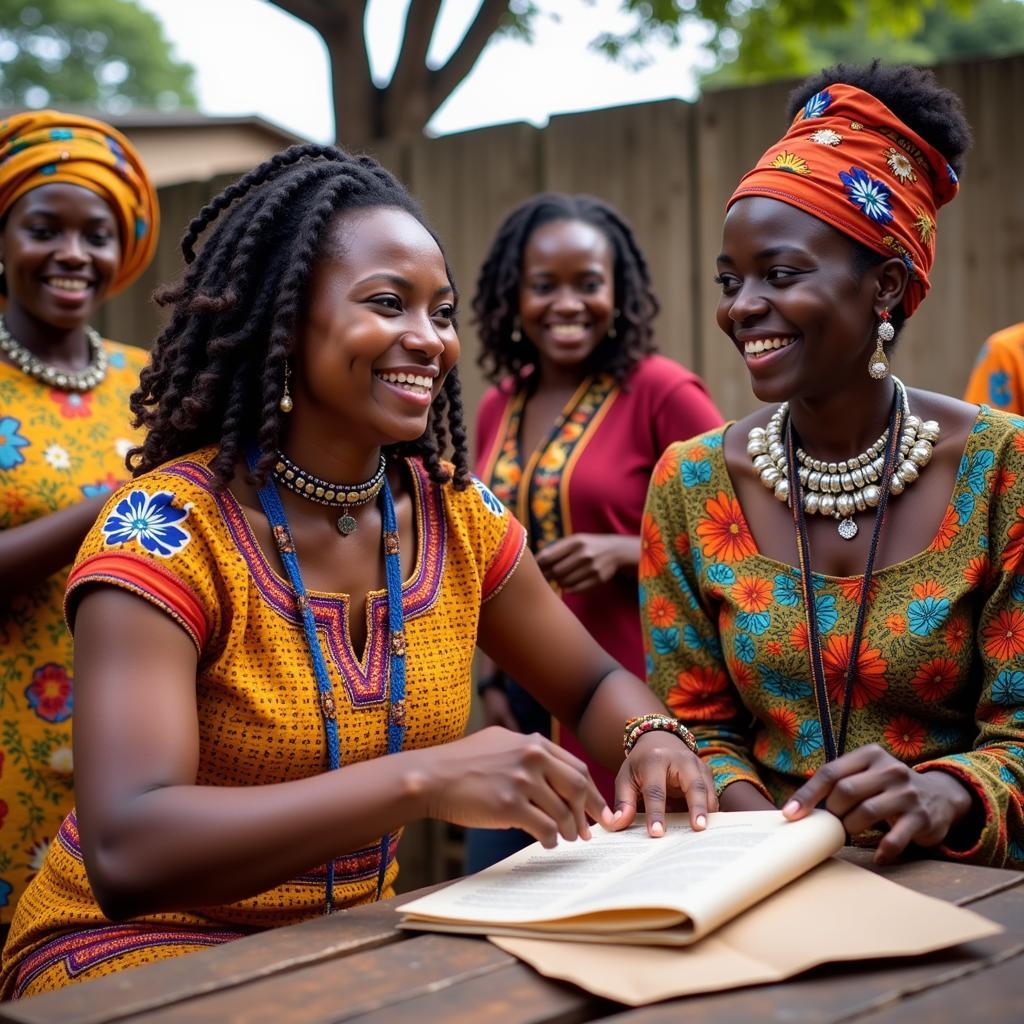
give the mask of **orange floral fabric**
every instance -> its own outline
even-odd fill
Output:
[[[884,256],[902,257],[910,272],[910,280],[901,304],[907,316],[912,314],[930,287],[928,275],[934,260],[936,211],[958,193],[958,176],[940,153],[899,119],[889,108],[867,92],[846,84],[833,84],[811,97],[795,117],[786,135],[766,151],[753,169],[743,177],[727,206],[750,195],[765,196],[796,206]]]
[[[969,380],[964,397],[966,401],[979,404],[985,403],[1003,411],[1024,415],[1024,323],[1018,323],[994,334],[985,341]]]
[[[862,639],[850,711],[848,749],[876,742],[915,769],[949,771],[974,790],[985,813],[985,827],[970,849],[941,848],[944,856],[1024,869],[1024,500],[1019,489],[1001,487],[1000,480],[1024,473],[1024,419],[982,408],[967,442],[952,496],[935,541],[912,559],[878,570]],[[750,782],[778,804],[823,763],[822,733],[814,701],[804,610],[797,569],[760,555],[732,486],[722,452],[724,428],[669,448],[652,478],[645,510],[645,533],[661,553],[639,583],[649,685],[693,731],[721,789],[739,780]],[[834,706],[840,700],[850,659],[861,579],[816,575],[813,582],[826,680]],[[673,539],[659,550],[654,539]]]
[[[17,900],[41,866],[50,843],[73,802],[71,733],[73,704],[72,643],[63,621],[62,602],[69,567],[65,567],[0,606],[0,922],[9,923]],[[124,461],[127,450],[140,440],[130,425],[129,399],[148,354],[139,348],[103,341],[108,357],[108,374],[95,389],[83,393],[65,392],[43,384],[6,363],[0,363],[0,530],[13,528],[116,489],[128,476]]]

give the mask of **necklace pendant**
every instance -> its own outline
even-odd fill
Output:
[[[846,517],[840,521],[837,527],[838,532],[841,537],[846,540],[851,540],[858,534],[858,527],[854,520],[850,517]]]
[[[351,534],[357,529],[358,523],[354,517],[346,513],[337,518],[336,525],[338,530],[342,535],[347,536]]]

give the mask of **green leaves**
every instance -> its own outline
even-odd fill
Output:
[[[138,8],[131,0],[0,0],[0,107],[36,107],[67,104],[92,107],[111,113],[122,113],[133,108],[146,107],[166,110],[196,106],[192,83],[193,67],[174,58],[157,17]]]

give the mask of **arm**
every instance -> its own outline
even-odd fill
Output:
[[[405,752],[352,765],[306,779],[271,785],[234,787],[196,785],[199,744],[196,696],[197,649],[187,635],[170,617],[137,596],[109,587],[93,586],[81,598],[76,617],[76,713],[75,724],[76,792],[84,858],[91,885],[105,914],[114,919],[146,913],[225,903],[257,894],[347,850],[358,849],[419,817],[437,817],[463,825],[524,828],[550,847],[559,834],[568,839],[588,836],[587,816],[610,821],[611,816],[581,763],[546,740],[493,728],[445,746]]]
[[[687,500],[678,467],[686,452],[676,444],[667,449],[655,468],[646,502],[643,524],[645,553],[640,566],[640,613],[648,664],[648,685],[691,729],[699,741],[702,759],[712,768],[723,811],[767,809],[774,807],[751,756],[742,700],[729,675],[713,615],[701,591],[690,545],[698,540],[690,531],[687,515]]]
[[[107,500],[108,495],[101,495],[81,502],[18,526],[0,530],[0,588],[0,603],[10,600],[15,595],[44,580],[55,572],[72,563],[80,545]]]
[[[575,733],[597,760],[619,773],[616,784],[618,828],[631,823],[639,798],[643,798],[652,835],[662,833],[666,793],[684,793],[695,826],[708,809],[717,809],[709,773],[677,738],[666,733],[645,735],[623,765],[623,730],[627,719],[649,713],[665,713],[665,708],[640,680],[624,670],[608,656],[548,586],[532,557],[527,552],[504,588],[482,607],[478,636],[481,647]]]

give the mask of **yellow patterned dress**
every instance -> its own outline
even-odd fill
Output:
[[[67,612],[72,623],[76,597],[91,584],[123,587],[169,614],[192,639],[201,660],[196,692],[200,738],[197,785],[265,785],[309,777],[326,770],[327,755],[317,687],[292,588],[265,558],[239,505],[227,491],[214,492],[208,467],[215,450],[206,449],[134,480],[111,499],[83,546],[68,585]],[[406,643],[405,749],[438,745],[463,735],[470,706],[470,672],[481,605],[499,591],[516,567],[526,544],[523,528],[481,482],[461,492],[431,482],[420,462],[409,460],[417,532],[414,570],[403,586]],[[327,874],[323,865],[251,898],[198,912],[159,913],[116,925],[104,917],[94,900],[83,865],[76,818],[72,811],[63,824],[41,870],[20,903],[4,955],[0,994],[6,998],[36,993],[228,940],[250,931],[297,922],[323,913]],[[389,671],[386,590],[369,593],[367,645],[361,661],[350,646],[347,597],[310,591],[309,600],[319,629],[334,693],[343,765],[386,755]],[[334,901],[339,908],[375,900],[382,843],[376,842],[362,849],[342,851],[335,862]],[[395,852],[400,833],[395,831],[388,847],[384,895],[389,895],[398,870]]]
[[[69,569],[65,568],[0,605],[0,922],[9,924],[17,900],[42,863],[48,846],[73,802],[71,768],[71,722],[73,699],[71,639],[64,624],[62,604]],[[14,528],[116,488],[128,477],[123,458],[138,437],[130,427],[129,399],[148,354],[137,348],[104,341],[109,361],[107,377],[92,391],[76,393],[51,388],[6,363],[0,363],[0,529]]]
[[[951,497],[939,530],[924,552],[875,572],[852,692],[847,750],[875,742],[918,771],[941,770],[953,774],[975,794],[982,824],[976,834],[939,848],[944,857],[1003,867],[1024,868],[1024,420],[982,408],[967,441]],[[749,781],[778,804],[823,763],[823,739],[813,694],[806,623],[797,569],[760,554],[731,484],[722,449],[724,428],[667,449],[654,472],[642,529],[641,610],[651,687],[694,732],[720,790],[735,781]],[[862,577],[839,578],[816,574],[813,579],[824,671],[833,707],[842,702]]]

